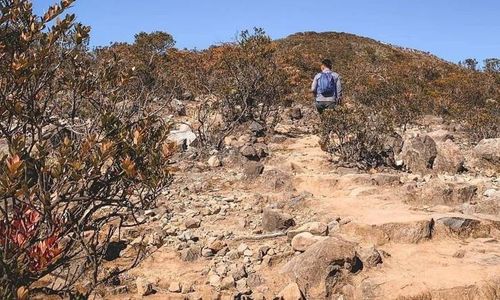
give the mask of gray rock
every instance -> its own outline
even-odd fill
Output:
[[[199,247],[194,245],[193,246],[186,249],[181,250],[180,255],[181,253],[181,258],[183,261],[190,262],[196,261],[200,256],[201,251]]]
[[[275,209],[267,208],[263,210],[262,221],[262,226],[264,231],[271,232],[279,231],[287,229],[295,225],[295,222],[292,216],[286,213],[280,212],[282,211]]]
[[[221,290],[228,290],[234,288],[236,283],[235,282],[234,278],[231,276],[229,276],[222,279],[220,286]]]
[[[433,167],[434,170],[440,173],[445,173],[454,174],[463,171],[464,169],[465,158],[461,152],[460,148],[451,140],[448,139],[444,142],[437,143],[437,155]]]
[[[259,158],[256,150],[253,146],[247,145],[246,145],[240,148],[240,154],[247,158],[251,160],[255,160]]]
[[[264,170],[264,166],[262,163],[254,161],[249,161],[247,162],[246,162],[243,168],[243,171],[245,178],[250,180],[255,179],[260,176],[263,172]]]
[[[299,120],[303,118],[303,116],[302,111],[300,107],[293,107],[295,108],[291,108],[288,112],[288,116],[293,120]]]
[[[219,167],[221,166],[221,162],[219,158],[215,155],[211,156],[208,160],[208,162],[207,162],[210,167],[214,168]]]
[[[406,166],[411,172],[424,174],[429,173],[432,169],[435,159],[437,155],[437,149],[436,144],[432,138],[426,135],[422,136],[418,136],[405,141],[402,151],[401,156]]]
[[[185,220],[184,225],[185,225],[187,229],[192,229],[199,228],[201,224],[201,220],[196,218],[189,218]]]
[[[474,156],[471,162],[472,166],[477,170],[484,172],[488,175],[492,175],[500,173],[500,138],[493,139],[485,139],[479,142],[477,146],[473,150]]]
[[[374,247],[369,247],[371,248],[365,248],[358,250],[358,255],[362,262],[364,267],[376,267],[377,265],[382,263],[383,261],[382,257],[379,251]]]
[[[298,284],[298,286],[304,293],[308,299],[326,299],[327,293],[336,291],[336,285],[347,277],[350,273],[360,269],[360,262],[356,254],[354,243],[346,241],[339,237],[328,237],[328,238],[311,246],[308,250],[301,254],[296,256],[283,267],[283,272]]]
[[[178,145],[184,149],[186,149],[192,145],[193,145],[197,138],[196,134],[192,132],[191,128],[187,125],[183,124],[176,130],[171,130],[169,135],[168,138],[169,141],[174,142]]]
[[[253,121],[252,121],[249,126],[249,128],[252,132],[254,135],[259,137],[264,135],[265,134],[265,130],[264,125],[263,127],[260,123]]]
[[[176,293],[180,293],[182,290],[181,286],[179,282],[173,281],[175,282],[172,282],[169,286],[168,290],[170,291],[168,292]]]
[[[155,291],[153,287],[153,284],[147,279],[143,277],[139,277],[136,279],[137,295],[141,297],[150,295],[154,293],[155,293]]]

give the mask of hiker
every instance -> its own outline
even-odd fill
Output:
[[[341,82],[339,74],[331,71],[332,67],[332,61],[328,59],[324,59],[321,63],[321,73],[319,73],[315,76],[312,84],[311,89],[315,97],[315,102],[317,110],[321,114],[327,109],[333,109],[337,105],[341,103],[342,95],[342,91]]]

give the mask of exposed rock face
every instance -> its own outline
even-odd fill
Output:
[[[466,182],[445,182],[437,178],[428,182],[419,193],[415,193],[411,196],[412,202],[429,205],[458,205],[472,201],[476,195],[477,190],[477,186]]]
[[[303,300],[304,298],[300,290],[299,286],[295,283],[291,283],[283,289],[278,295],[278,299],[283,300]]]
[[[489,233],[489,229],[487,226],[483,226],[479,220],[472,219],[463,217],[444,217],[446,218],[441,218],[436,221],[436,228],[437,234],[442,234],[449,235],[457,237],[465,238],[470,237],[487,237]]]
[[[472,163],[473,167],[478,170],[486,173],[489,175],[497,174],[500,173],[500,138],[496,138],[494,139],[485,139],[479,142],[479,144],[473,149],[474,153],[474,157]]]
[[[459,172],[463,170],[464,166],[465,158],[461,152],[460,148],[451,140],[448,139],[444,142],[437,142],[437,155],[434,163],[433,168],[436,172],[454,174]]]
[[[305,252],[300,255],[295,257],[283,267],[283,272],[296,281],[300,289],[304,292],[307,299],[326,299],[340,289],[340,284],[344,278],[362,268],[361,263],[356,255],[355,244],[344,240],[339,237],[328,237],[328,238],[311,246]]]
[[[422,136],[418,136],[408,140],[404,143],[401,156],[406,166],[411,172],[416,173],[424,174],[429,173],[432,169],[435,159],[437,155],[437,149],[436,144],[432,138],[427,135]]]
[[[293,237],[292,241],[291,242],[292,248],[296,251],[304,252],[305,251],[312,245],[316,243],[325,239],[327,238],[323,236],[316,236],[308,232],[302,232]]]
[[[292,216],[286,213],[281,212],[280,210],[275,209],[266,208],[263,213],[262,220],[262,226],[264,231],[271,232],[279,231],[284,230],[295,225],[295,222]]]

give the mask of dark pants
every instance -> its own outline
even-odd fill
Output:
[[[315,104],[318,111],[321,115],[326,109],[334,109],[336,105],[335,102],[325,101],[316,101]]]

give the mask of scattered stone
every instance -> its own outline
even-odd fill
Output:
[[[264,170],[264,166],[262,163],[254,161],[250,161],[246,163],[245,164],[243,170],[243,171],[245,178],[250,180],[255,179],[260,176],[263,172]]]
[[[181,250],[181,258],[183,261],[190,262],[196,261],[199,258],[200,254],[200,250],[198,246],[193,246],[186,249]]]
[[[219,275],[213,274],[214,275],[210,275],[208,279],[210,285],[214,287],[220,287],[221,285],[221,279]]]
[[[365,248],[358,250],[358,255],[362,262],[364,267],[376,267],[377,265],[382,263],[383,261],[382,257],[379,251],[374,247],[369,247],[371,248]]]
[[[153,285],[150,281],[143,277],[137,277],[136,280],[137,293],[140,297],[145,296],[147,296],[155,293],[155,291],[153,287]]]
[[[303,115],[301,110],[300,107],[294,107],[289,110],[288,115],[292,120],[298,120],[303,118]]]
[[[191,101],[194,99],[194,95],[191,92],[187,91],[185,92],[181,95],[182,100]]]
[[[185,225],[187,229],[192,229],[199,228],[201,224],[201,220],[196,218],[189,218],[185,220],[184,225]]]
[[[210,244],[208,247],[210,249],[215,253],[217,253],[226,247],[227,244],[224,242],[220,240],[216,240],[211,243]]]
[[[319,236],[315,236],[312,234],[308,232],[303,232],[294,236],[291,243],[293,249],[296,251],[304,252],[305,251],[312,245],[320,241],[325,239],[326,237]]]
[[[246,269],[244,265],[236,265],[236,264],[232,266],[230,272],[231,276],[233,277],[235,281],[239,280],[243,278],[246,278],[248,275],[246,271]]]
[[[282,211],[275,209],[267,208],[263,210],[262,221],[262,226],[264,231],[271,232],[285,230],[295,225],[295,222],[292,216],[286,213],[280,212]]]
[[[237,249],[237,250],[239,254],[242,254],[249,249],[248,245],[247,245],[243,243],[239,245]]]
[[[264,135],[265,133],[265,129],[260,123],[253,121],[252,121],[249,126],[249,128],[255,136],[259,137]]]
[[[183,149],[185,150],[189,148],[195,142],[197,138],[196,134],[192,132],[190,126],[183,124],[176,130],[171,130],[167,140],[169,140],[176,143],[178,145]]]
[[[120,256],[122,251],[127,248],[127,243],[124,241],[113,241],[109,243],[105,253],[104,259],[108,261],[112,261],[118,259]]]
[[[283,289],[278,295],[278,298],[284,300],[304,300],[304,298],[297,283],[291,283]]]
[[[257,152],[253,146],[247,145],[245,146],[244,146],[240,149],[240,153],[244,156],[252,160],[258,158]]]
[[[221,282],[220,286],[221,290],[227,290],[231,289],[235,287],[235,281],[233,277],[231,276],[227,276],[229,277],[225,277]]]
[[[313,235],[322,236],[326,236],[328,233],[328,225],[324,223],[320,222],[312,222],[304,224],[298,228],[293,230],[289,230],[287,233],[287,236],[289,240],[293,239],[293,237],[301,233],[307,232],[312,234]]]
[[[202,256],[205,257],[212,257],[214,254],[213,250],[209,248],[203,248],[202,251]]]
[[[219,158],[215,155],[211,156],[208,160],[208,165],[213,168],[219,167],[221,166],[221,162]]]
[[[467,252],[463,249],[460,249],[456,251],[453,255],[454,258],[464,258],[466,253]]]
[[[402,151],[402,158],[405,164],[410,171],[414,173],[418,173],[425,174],[432,170],[433,165],[435,159],[437,155],[437,149],[436,144],[432,138],[426,135],[422,136],[418,136],[408,140],[404,143]]]
[[[248,294],[251,292],[247,284],[247,279],[245,278],[239,279],[241,280],[236,281],[236,288],[238,291],[239,292],[243,294]]]
[[[170,291],[168,292],[176,293],[180,293],[182,290],[181,286],[179,282],[174,282],[176,281],[172,282],[169,286],[168,290]]]
[[[176,114],[178,116],[186,116],[186,107],[183,102],[177,99],[173,99],[171,102],[171,106],[173,110]]]

